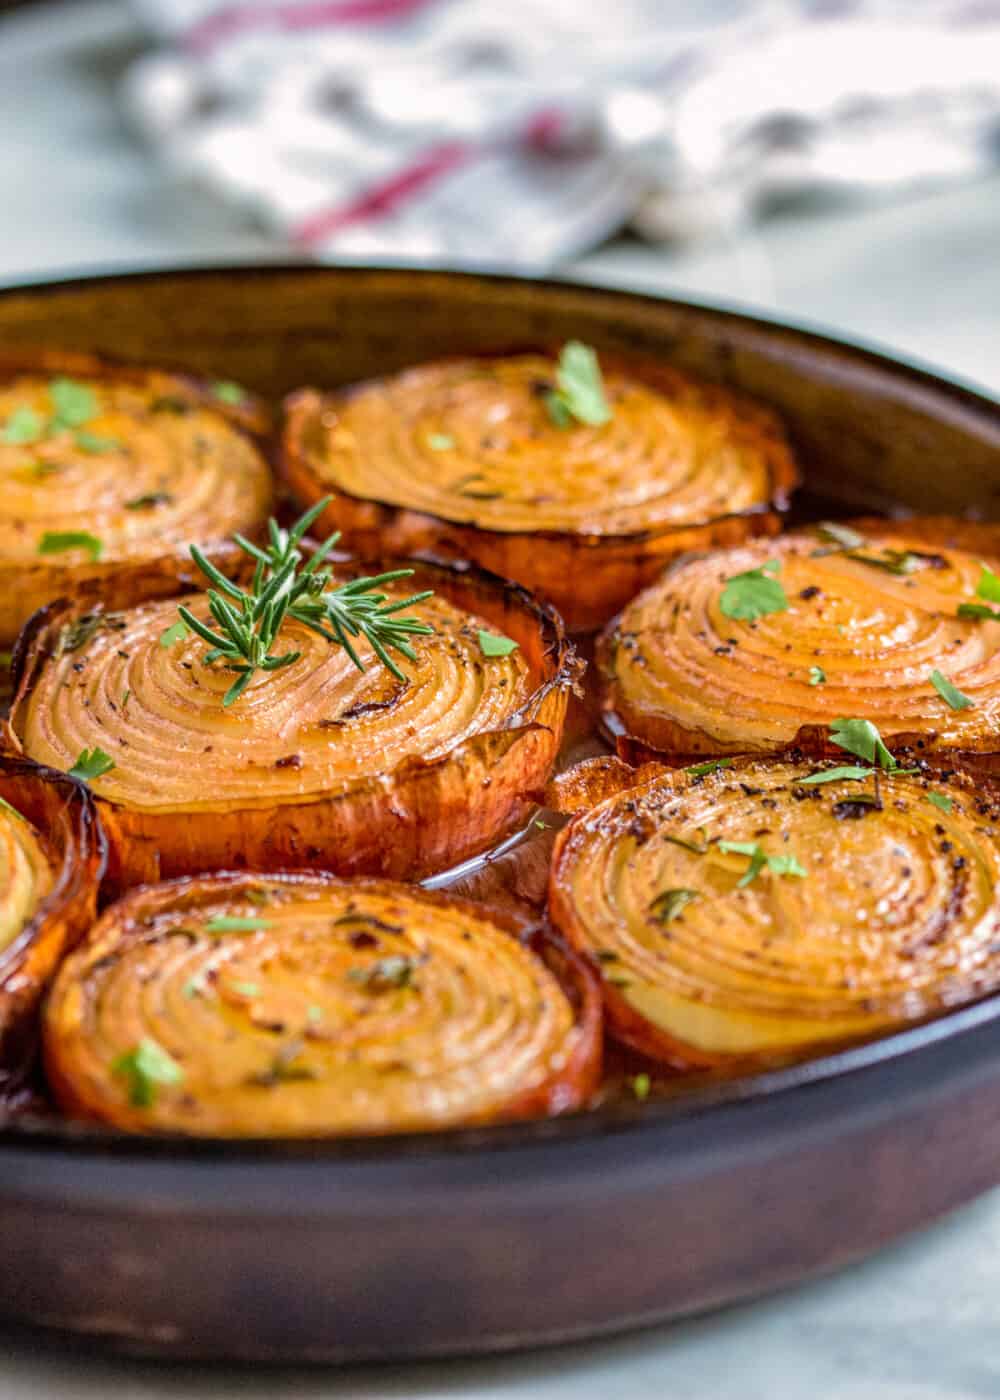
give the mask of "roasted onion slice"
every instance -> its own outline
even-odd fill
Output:
[[[666,559],[685,550],[738,542],[755,533],[772,533],[798,475],[782,431],[773,414],[716,386],[699,383],[663,365],[602,359],[604,386],[613,417],[601,426],[555,424],[545,403],[554,371],[554,359],[535,355],[440,361],[328,395],[306,389],[289,398],[284,437],[284,468],[293,493],[305,504],[336,493],[323,524],[344,530],[345,543],[359,553],[444,551],[518,580],[555,604],[574,631],[598,627],[660,571]]]
[[[697,777],[676,769],[609,798],[573,820],[559,837],[551,875],[550,906],[553,923],[566,939],[600,964],[610,1030],[633,1048],[673,1066],[741,1069],[808,1056],[821,1050],[904,1028],[985,995],[1000,987],[1000,811],[993,797],[971,778],[947,773],[805,783],[811,775],[835,767],[776,761],[747,761]]]
[[[88,356],[48,353],[31,354],[0,353],[0,489],[4,498],[0,525],[0,647],[8,646],[33,611],[56,598],[96,589],[112,607],[174,593],[195,574],[187,551],[191,542],[200,544],[219,565],[227,564],[239,554],[229,538],[235,531],[257,535],[270,512],[271,474],[254,438],[267,426],[261,410],[234,385],[211,385],[158,370],[113,365]]]
[[[61,958],[93,923],[97,893],[104,862],[104,843],[91,797],[81,785],[62,775],[17,759],[0,760],[0,1090],[18,1081],[36,1039],[36,1011],[41,995]]]
[[[419,564],[406,592],[434,588],[434,597],[406,611],[436,629],[415,639],[416,663],[398,658],[407,679],[395,679],[361,638],[356,642],[362,673],[342,650],[295,621],[285,620],[278,650],[300,652],[299,660],[281,670],[257,673],[237,704],[222,705],[233,672],[204,662],[207,646],[193,634],[171,640],[177,601],[161,601],[108,617],[73,651],[62,640],[80,619],[64,609],[42,611],[20,649],[23,664],[8,730],[9,741],[35,760],[69,770],[83,751],[102,750],[115,765],[92,783],[111,843],[109,877],[116,887],[211,869],[308,867],[416,879],[478,854],[526,819],[558,753],[569,693],[580,667],[555,615],[523,591],[473,569]],[[518,645],[505,655],[486,655],[480,633]],[[204,598],[184,599],[196,615],[208,617]]]
[[[601,997],[594,978],[575,956],[553,950],[551,964],[512,934],[500,916],[467,902],[391,883],[340,881],[327,876],[227,875],[190,879],[137,890],[106,910],[85,947],[66,963],[47,1006],[44,1055],[50,1084],[65,1109],[131,1130],[218,1136],[313,1136],[423,1130],[558,1113],[582,1105],[596,1086],[600,1070]]]
[[[983,573],[980,555],[942,544],[923,526],[885,523],[848,549],[820,530],[806,530],[780,539],[679,561],[659,581],[635,599],[604,633],[597,647],[606,729],[627,755],[777,754],[797,745],[809,752],[837,752],[827,738],[830,723],[845,716],[872,721],[892,748],[918,746],[922,752],[1000,750],[1000,621],[959,615],[959,608],[987,607],[978,593]]]

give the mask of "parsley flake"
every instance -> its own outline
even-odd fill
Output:
[[[820,667],[815,665],[810,668],[809,677],[809,686],[815,686],[825,684],[827,679],[825,671]]]
[[[952,710],[960,711],[974,707],[974,702],[962,692],[938,670],[936,669],[931,672],[930,680],[936,691]]]
[[[502,635],[493,634],[481,629],[478,632],[478,642],[482,654],[487,657],[502,657],[508,655],[518,648],[519,643]]]
[[[37,552],[42,555],[55,554],[77,549],[83,550],[89,555],[92,562],[96,562],[101,558],[104,546],[102,541],[91,534],[77,531],[59,532],[46,531],[39,541]]]
[[[49,431],[78,428],[96,416],[98,410],[95,396],[87,386],[65,377],[61,377],[50,382],[49,392],[55,415]]]
[[[70,777],[76,778],[85,782],[89,782],[106,774],[116,767],[115,760],[98,746],[91,749],[82,749],[74,764],[68,771]]]
[[[667,924],[677,917],[690,902],[699,897],[699,892],[695,890],[682,888],[671,888],[656,896],[650,905],[650,912],[657,921],[662,924]]]
[[[216,381],[212,386],[212,391],[216,399],[230,406],[235,406],[242,403],[246,397],[246,392],[239,384],[231,381]]]
[[[447,451],[452,449],[456,446],[454,438],[449,435],[445,434],[434,433],[429,435],[426,440],[429,448],[434,451]]]
[[[684,771],[694,778],[699,778],[711,773],[731,766],[734,760],[730,758],[721,758],[686,767]]]
[[[189,630],[183,620],[179,620],[161,632],[159,640],[160,646],[166,648],[173,646],[177,642],[186,639],[189,634]]]
[[[787,596],[781,582],[771,575],[778,573],[781,566],[778,560],[771,560],[760,567],[737,574],[728,579],[720,597],[719,605],[723,615],[738,620],[755,620],[763,616],[787,610],[789,605]]]
[[[630,1087],[635,1098],[639,1101],[643,1101],[648,1097],[651,1085],[650,1076],[646,1073],[639,1073],[630,1080]]]
[[[802,878],[806,877],[807,873],[793,854],[769,855],[757,842],[742,842],[720,841],[717,846],[721,853],[744,855],[748,857],[749,863],[747,869],[737,883],[738,888],[745,887],[755,880],[765,867],[775,875]]]
[[[835,781],[848,780],[866,780],[871,774],[873,770],[869,767],[851,766],[839,766],[818,771],[801,780],[803,786],[824,784]]]
[[[863,535],[847,526],[840,523],[827,521],[819,524],[816,528],[820,538],[842,550],[849,550],[861,548],[866,542]]]
[[[209,932],[232,932],[253,931],[265,929],[271,927],[271,921],[263,918],[252,916],[214,916],[205,923],[205,930]]]
[[[989,602],[1000,603],[1000,577],[985,564],[981,564],[981,573],[977,589],[977,596]],[[960,618],[1000,620],[1000,613],[982,603],[963,603],[958,606],[957,614]]]
[[[78,430],[75,435],[75,444],[80,450],[94,454],[114,451],[119,449],[121,445],[118,439],[108,436],[102,436],[83,430]]]
[[[363,984],[367,990],[379,991],[391,988],[404,988],[410,986],[417,960],[403,955],[392,955],[378,960],[364,967],[351,968],[347,975],[349,980]]]
[[[148,1108],[153,1104],[158,1086],[178,1084],[183,1078],[183,1069],[153,1038],[144,1037],[132,1051],[122,1054],[113,1061],[111,1067],[113,1074],[128,1079],[129,1089],[129,1102],[133,1107]]]
[[[8,444],[33,444],[43,436],[44,425],[40,416],[29,406],[22,406],[15,409],[6,422],[0,434],[0,440]]]
[[[871,721],[859,719],[836,719],[830,726],[829,736],[832,743],[872,765],[876,764],[890,773],[898,768],[897,762],[883,741],[877,727]]]
[[[943,812],[948,814],[952,811],[953,803],[952,799],[948,796],[935,791],[931,791],[927,793],[927,800],[934,806]]]
[[[571,341],[566,344],[560,353],[556,374],[557,389],[548,393],[545,400],[550,417],[557,427],[568,428],[573,419],[588,426],[600,426],[610,421],[612,414],[606,398],[598,359],[592,348],[578,341]]]

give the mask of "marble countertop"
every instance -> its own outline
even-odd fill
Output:
[[[670,1395],[678,1400],[800,1400],[942,1400],[1000,1396],[1000,1196],[997,1190],[924,1232],[844,1274],[749,1306],[611,1341],[488,1360],[349,1370],[169,1367],[103,1359],[79,1349],[0,1332],[0,1400],[164,1400],[180,1396],[280,1400],[446,1400],[632,1400]],[[199,194],[167,186],[116,118],[113,87],[139,40],[123,5],[79,1],[9,14],[0,26],[0,283],[85,271],[211,261],[285,260],[289,252]],[[1000,177],[880,209],[831,211],[777,221],[724,245],[672,255],[623,239],[566,269],[566,274],[597,282],[724,303],[736,302],[869,341],[1000,393]]]

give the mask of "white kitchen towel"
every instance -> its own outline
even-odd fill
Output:
[[[124,96],[131,117],[171,171],[245,207],[277,234],[320,259],[400,260],[544,270],[590,247],[626,223],[652,240],[726,233],[773,202],[819,193],[879,195],[972,174],[1000,155],[1000,0],[489,0],[133,0],[156,42],[128,74]]]

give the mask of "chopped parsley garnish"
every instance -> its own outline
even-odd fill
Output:
[[[850,527],[837,522],[828,522],[822,522],[816,527],[818,535],[826,542],[836,546],[839,550],[851,550],[863,547],[866,542],[864,536]]]
[[[864,552],[867,541],[865,537],[851,527],[834,522],[823,522],[816,528],[820,536],[834,548],[815,551],[813,557],[822,557],[831,553],[841,552],[857,562],[881,569],[893,574],[903,576],[910,574],[921,568],[927,558],[911,551],[886,547],[877,553]]]
[[[651,1083],[649,1074],[645,1073],[639,1073],[630,1080],[630,1087],[635,1098],[640,1101],[644,1101],[648,1096],[650,1091]]]
[[[722,853],[748,856],[749,864],[746,871],[737,883],[737,888],[749,885],[761,872],[765,867],[776,876],[804,878],[808,874],[793,854],[769,855],[757,842],[744,842],[718,841],[718,848]]]
[[[809,686],[815,686],[825,684],[827,679],[825,671],[820,667],[815,665],[810,668],[809,677]]]
[[[106,774],[114,769],[116,765],[114,759],[98,746],[91,749],[84,748],[78,756],[74,764],[68,771],[70,776],[81,780],[85,782],[89,782]]]
[[[401,955],[393,955],[379,959],[367,966],[351,968],[347,973],[349,980],[363,984],[367,989],[377,991],[392,988],[402,988],[410,986],[414,970],[417,964],[415,959]]]
[[[960,711],[974,707],[974,702],[957,688],[954,684],[939,671],[936,669],[931,672],[930,680],[936,691],[952,710]]]
[[[898,767],[896,760],[884,743],[877,727],[871,721],[859,719],[836,719],[830,726],[829,740],[835,745],[873,765],[877,765],[887,772],[894,772]]]
[[[675,919],[690,902],[699,897],[699,892],[695,890],[682,888],[671,888],[656,896],[650,905],[650,912],[656,920],[662,924],[668,923]]]
[[[130,1104],[135,1107],[148,1108],[153,1104],[158,1087],[162,1085],[175,1085],[183,1079],[183,1069],[153,1038],[144,1037],[132,1051],[122,1054],[113,1061],[111,1067],[113,1074],[128,1079]]]
[[[231,381],[216,381],[212,386],[212,391],[217,400],[232,406],[236,406],[243,402],[246,397],[246,391],[238,384]]]
[[[0,440],[7,444],[26,445],[36,443],[44,434],[44,423],[40,416],[29,406],[22,406],[15,409],[7,420],[0,434]]]
[[[482,654],[487,657],[502,657],[508,655],[518,648],[519,643],[502,635],[493,634],[481,629],[478,632],[478,642]]]
[[[447,451],[452,449],[456,446],[454,438],[446,434],[435,433],[428,435],[426,440],[429,448],[434,451]]]
[[[101,540],[86,532],[69,531],[65,532],[45,532],[38,543],[38,554],[45,555],[60,553],[76,549],[81,549],[88,553],[92,561],[96,562],[101,558],[104,546]]]
[[[100,436],[84,430],[78,430],[75,435],[75,444],[83,451],[93,454],[114,451],[120,448],[121,444],[118,439],[107,436]]]
[[[780,571],[780,561],[772,560],[758,568],[737,574],[728,579],[722,592],[719,605],[724,615],[737,620],[755,620],[763,616],[787,610],[789,605],[787,596],[781,582],[772,576]]]
[[[260,917],[250,916],[221,916],[214,916],[205,923],[205,930],[209,932],[234,932],[253,931],[265,929],[271,927],[271,921]]]
[[[989,602],[1000,603],[1000,577],[985,564],[981,564],[981,573],[977,589],[977,596]],[[986,619],[1000,621],[1000,612],[981,603],[977,604],[963,603],[958,606],[957,614],[960,618],[971,619]]]
[[[186,639],[189,634],[189,630],[183,620],[179,620],[167,628],[161,634],[159,640],[161,647],[168,648],[177,642]]]
[[[97,415],[98,409],[97,402],[93,393],[88,387],[68,378],[63,377],[53,380],[49,386],[49,393],[54,409],[54,417],[49,431],[78,428]]]
[[[871,767],[850,766],[838,766],[816,772],[801,780],[801,785],[818,785],[840,780],[865,780],[870,777],[873,771]]]
[[[252,999],[258,997],[260,992],[259,984],[248,981],[233,981],[229,983],[232,990],[239,995]]]
[[[927,792],[927,800],[934,806],[946,814],[948,814],[952,811],[953,803],[952,799],[947,795],[934,791]]]
[[[545,401],[551,420],[560,428],[570,427],[573,419],[589,426],[600,426],[608,422],[612,416],[606,397],[598,359],[592,348],[577,341],[570,341],[561,349],[555,377],[557,388],[546,395]]]
[[[697,764],[687,767],[684,771],[692,777],[698,778],[732,765],[734,760],[730,758],[721,758]]]

